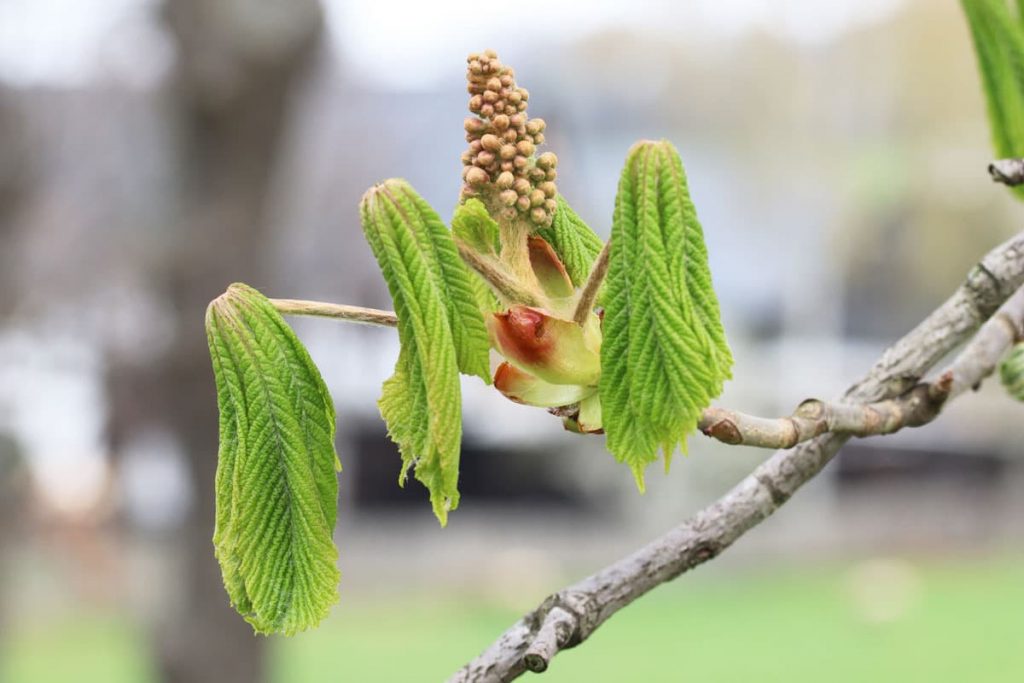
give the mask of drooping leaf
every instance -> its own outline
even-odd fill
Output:
[[[337,470],[341,469],[334,449],[335,415],[330,395],[309,354],[270,302],[257,291],[243,284],[234,284],[207,308],[206,329],[214,371],[220,415],[220,443],[216,481],[215,550],[231,602],[258,632],[292,634],[318,624],[338,598],[337,552],[332,539],[337,509]]]
[[[685,437],[695,429],[702,411],[722,389],[724,381],[731,376],[732,358],[720,320],[717,300],[712,285],[702,230],[689,194],[679,155],[670,143],[644,141],[632,147],[621,176],[614,215],[605,298],[600,386],[601,418],[611,453],[633,469],[639,487],[643,490],[643,471],[662,448],[667,462],[677,445],[685,447]]]
[[[444,526],[448,512],[458,505],[457,483],[461,434],[461,400],[458,371],[476,375],[489,382],[489,339],[469,273],[459,257],[452,236],[431,207],[403,180],[391,179],[370,189],[362,200],[360,210],[364,232],[380,266],[395,304],[401,349],[394,373],[385,383],[379,405],[392,439],[398,444],[403,460],[400,484],[412,466],[416,478],[428,488],[434,512]]]
[[[603,246],[603,242],[593,231],[576,213],[563,198],[560,194],[557,198],[558,207],[550,227],[538,230],[539,234],[552,246],[564,265],[575,286],[582,286],[586,281],[593,263]]]
[[[1006,0],[961,0],[970,27],[986,99],[995,154],[1000,158],[1018,158],[1024,156],[1024,19],[1012,14]],[[1018,197],[1024,198],[1024,186],[1011,188]]]
[[[1006,391],[1017,400],[1024,401],[1024,343],[1017,343],[1002,361],[999,368],[1001,381]]]

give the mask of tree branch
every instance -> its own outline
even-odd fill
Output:
[[[1024,159],[1016,158],[994,160],[988,167],[988,171],[994,181],[1005,184],[1009,186],[1016,186],[1024,184]]]
[[[928,423],[937,417],[945,402],[979,385],[981,381],[994,371],[1000,359],[1014,343],[1021,339],[1024,320],[1024,288],[1019,288],[984,325],[951,365],[934,382],[918,384],[898,397],[866,404],[829,403],[816,399],[807,399],[788,417],[768,419],[716,407],[705,409],[698,427],[706,435],[728,444],[787,449],[828,432],[860,437],[893,433],[905,427],[917,427]]]
[[[312,301],[288,299],[270,299],[271,304],[281,313],[285,315],[313,316],[334,318],[352,322],[392,327],[396,327],[398,322],[396,314],[392,311],[388,311],[354,306]]]
[[[535,610],[521,618],[480,655],[452,676],[451,683],[503,682],[513,680],[527,670],[527,657],[554,608],[560,608],[573,617],[571,632],[561,650],[580,644],[613,614],[657,586],[718,555],[751,528],[767,518],[828,463],[850,436],[827,432],[790,450],[777,451],[719,500],[643,548],[591,576],[552,595]],[[846,403],[879,402],[903,393],[944,356],[970,336],[1024,281],[1024,232],[990,252],[949,299],[882,355],[871,371],[844,394]],[[965,388],[973,377],[983,378],[989,356],[1000,344],[994,331],[991,339],[978,339],[961,354],[973,359],[960,366],[960,375],[954,370],[950,395],[958,385]],[[545,644],[546,663],[554,657]]]

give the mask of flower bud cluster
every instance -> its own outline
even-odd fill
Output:
[[[500,62],[494,51],[488,50],[482,53],[469,55],[467,73],[470,111],[477,115],[465,120],[466,138],[469,146],[462,156],[464,168],[462,198],[475,197],[488,190],[498,203],[501,217],[511,221],[521,214],[540,228],[550,225],[557,207],[556,196],[557,157],[551,151],[536,156],[536,148],[544,142],[545,122],[541,119],[529,119],[526,112],[529,93],[516,85],[513,70]]]

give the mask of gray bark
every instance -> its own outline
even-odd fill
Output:
[[[789,450],[777,451],[727,494],[663,536],[618,562],[549,597],[544,603],[511,626],[489,648],[453,675],[451,683],[511,681],[529,670],[543,671],[557,651],[580,644],[612,615],[652,589],[713,558],[784,504],[802,485],[817,475],[850,437],[844,434],[826,433]],[[930,368],[974,333],[1024,282],[1024,234],[1020,234],[989,253],[968,276],[964,284],[925,320],[887,350],[873,368],[846,392],[844,401],[857,403],[885,400],[910,390]],[[1005,323],[994,319],[990,332],[980,336],[972,354],[992,356],[999,344],[1009,345],[1022,322],[1014,318],[1010,334]],[[985,368],[968,357],[960,366],[960,382],[971,382],[970,372],[984,374]],[[1013,308],[1019,313],[1019,294]]]

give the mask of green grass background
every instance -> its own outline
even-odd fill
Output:
[[[913,567],[914,594],[897,617],[881,622],[868,619],[850,589],[850,568],[751,576],[694,576],[657,590],[611,619],[584,646],[560,655],[542,680],[554,682],[615,681],[784,682],[1004,682],[1024,681],[1024,560],[986,563]],[[274,638],[271,656],[272,680],[281,683],[337,681],[440,681],[488,644],[518,616],[513,610],[494,607],[479,599],[432,599],[415,597],[372,602],[344,601],[318,630],[287,639]],[[51,623],[21,626],[7,637],[0,661],[0,680],[9,683],[79,682],[140,683],[155,681],[144,638],[125,619],[79,616]]]

